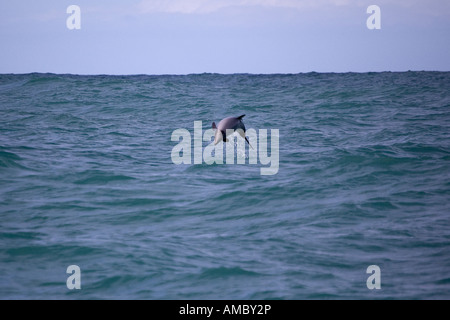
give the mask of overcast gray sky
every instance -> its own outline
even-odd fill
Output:
[[[0,73],[18,73],[41,72],[85,74],[180,74],[209,72],[224,73],[292,73],[316,71],[321,72],[346,72],[428,70],[450,71],[450,0],[359,0],[141,0],[129,1],[107,0],[15,0],[0,2]],[[381,30],[369,30],[365,24],[370,15],[366,12],[368,5],[378,5],[381,10]],[[66,22],[70,15],[65,10],[71,5],[78,5],[81,10],[81,29],[68,30]]]

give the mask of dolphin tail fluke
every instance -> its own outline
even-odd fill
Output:
[[[212,125],[212,129],[217,129],[215,122],[213,122]]]
[[[239,120],[243,120],[241,119],[246,115],[244,114],[236,118]]]

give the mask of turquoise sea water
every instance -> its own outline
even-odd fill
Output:
[[[385,73],[361,74],[229,75],[208,74],[180,76],[85,76],[44,74],[0,75],[0,299],[450,299],[450,73],[430,72]],[[175,165],[171,158],[173,131],[182,127],[194,134],[194,121],[202,121],[204,131],[225,117],[242,115],[247,129],[279,129],[279,172],[270,176],[260,175],[261,164],[227,165],[187,164]],[[66,285],[69,265],[79,265],[81,272],[81,290],[69,290]],[[381,271],[381,289],[369,290],[366,284],[369,265],[378,265]]]

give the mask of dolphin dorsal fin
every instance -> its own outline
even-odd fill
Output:
[[[215,122],[213,122],[212,125],[212,129],[217,129]]]
[[[246,115],[244,114],[236,118],[239,120],[243,120],[241,119]]]

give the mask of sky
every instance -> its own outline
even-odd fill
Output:
[[[195,0],[24,0],[0,1],[0,73],[23,73],[38,72],[84,74],[147,74],[242,73],[268,74],[272,73],[402,71],[413,70],[450,71],[450,0]],[[380,29],[369,29],[366,22],[373,15],[366,10],[372,4],[380,8]],[[68,29],[67,20],[71,21],[72,11],[66,13],[70,4],[80,7],[80,29]]]

